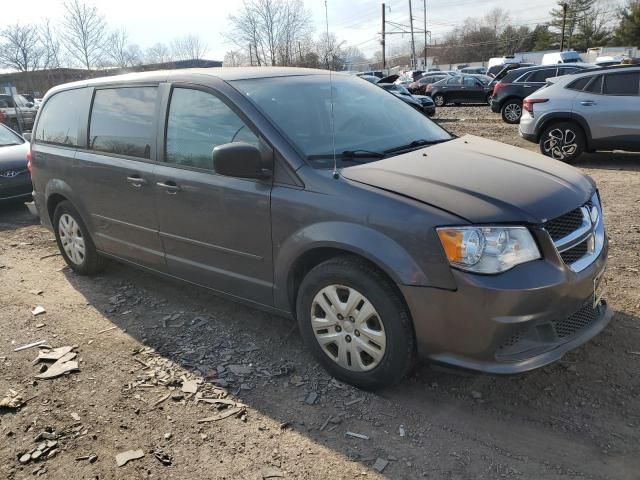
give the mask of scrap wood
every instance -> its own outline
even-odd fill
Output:
[[[158,399],[153,405],[154,407],[160,404],[165,401],[171,396],[171,392],[170,392]]]
[[[107,328],[97,332],[97,334],[100,334],[105,333],[109,331],[113,330],[117,328],[117,326],[114,326]]]
[[[34,342],[29,344],[23,345],[14,349],[14,352],[16,352],[31,348],[40,346],[46,344],[46,340],[42,340],[40,341]]]
[[[62,346],[64,347],[59,347],[46,351],[42,350],[38,352],[38,357],[34,361],[35,364],[41,361],[56,361],[63,357],[72,351],[73,347],[71,346]]]
[[[221,420],[227,418],[231,416],[240,414],[246,412],[246,407],[242,406],[243,407],[235,407],[224,411],[220,414],[198,420],[198,423],[202,423]]]
[[[35,378],[42,379],[49,379],[57,377],[66,373],[79,370],[78,362],[74,361],[66,361],[64,362],[58,361],[52,365],[44,372],[40,374],[35,376]]]

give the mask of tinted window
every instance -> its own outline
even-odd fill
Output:
[[[595,77],[587,86],[583,91],[588,92],[600,94],[602,90],[602,75],[598,75],[600,76]]]
[[[573,67],[562,67],[558,69],[558,76],[559,76],[576,73],[576,72],[580,71],[580,69]]]
[[[153,130],[153,121],[157,87],[128,87],[96,90],[92,109],[89,136],[91,149],[99,151],[149,159],[151,147],[155,137]]]
[[[557,76],[557,68],[551,68],[549,69],[544,69],[531,72],[530,76],[529,76],[527,81],[531,82],[535,82],[544,83],[549,78]]]
[[[461,83],[461,77],[453,77],[449,79],[446,81],[447,85],[460,85]]]
[[[584,88],[589,82],[593,77],[594,76],[587,76],[578,79],[574,81],[567,86],[568,89],[579,90],[579,91],[584,89]]]
[[[465,76],[463,79],[463,85],[473,87],[477,87],[479,83],[479,80],[478,80],[473,77]]]
[[[640,80],[640,73],[634,72],[627,72],[623,73],[609,74],[604,76],[604,82],[603,93],[606,95],[638,95]]]
[[[214,146],[235,142],[245,142],[258,146],[259,142],[257,137],[241,119],[225,104],[221,100],[209,93],[192,89],[176,88],[172,94],[168,118],[166,148],[166,162],[176,164],[213,170],[212,153]]]
[[[48,99],[43,105],[35,134],[35,141],[61,145],[78,146],[78,133],[79,113],[83,106],[82,103],[86,97],[84,88],[59,92]]]

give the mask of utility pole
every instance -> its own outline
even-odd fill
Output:
[[[561,39],[560,52],[564,51],[565,33],[566,19],[568,6],[567,2],[562,4],[563,12],[562,31],[561,35]]]
[[[412,10],[412,2],[413,1],[409,0],[410,25],[411,36],[411,40],[412,62],[412,68],[415,69],[416,67],[415,40],[414,37],[413,21]]]
[[[385,3],[382,3],[382,38],[381,42],[382,50],[382,69],[385,70],[386,68],[386,54],[385,50],[386,50],[385,46],[386,32],[385,27],[386,29],[385,12]]]
[[[424,26],[423,31],[424,29],[424,69],[426,72],[427,68],[427,25],[426,16],[427,18],[426,11],[426,0],[423,0],[424,18]]]

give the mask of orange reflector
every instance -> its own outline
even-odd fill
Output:
[[[462,248],[463,234],[461,231],[440,229],[437,233],[438,233],[440,239],[448,259],[451,262],[459,262],[462,258]]]

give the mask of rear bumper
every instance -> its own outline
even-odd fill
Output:
[[[454,270],[454,276],[459,289],[452,291],[429,288],[400,286],[413,316],[419,355],[424,358],[468,369],[497,374],[510,374],[528,371],[556,361],[569,351],[586,342],[605,328],[612,316],[612,310],[603,301],[593,309],[594,280],[601,275],[605,267],[608,247],[605,243],[602,253],[589,267],[578,273],[571,271],[560,262],[541,260],[522,265],[500,275],[492,276],[473,275]]]
[[[493,98],[490,105],[492,112],[497,113],[499,113],[501,110],[501,103],[497,101],[494,99]]]

